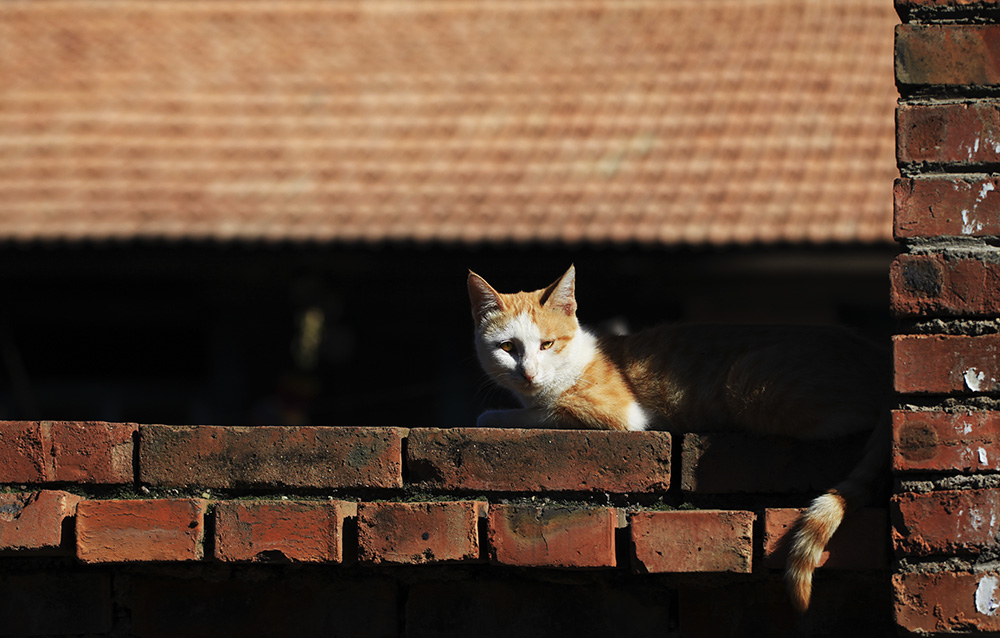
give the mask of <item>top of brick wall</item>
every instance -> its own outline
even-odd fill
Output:
[[[896,20],[886,0],[726,2],[470,2],[310,3],[246,0],[212,4],[165,0],[104,3],[4,3],[0,9],[0,37],[10,54],[0,58],[0,143],[17,162],[0,166],[0,237],[14,240],[172,238],[227,240],[387,240],[629,242],[664,244],[736,244],[758,242],[889,242],[891,217],[885,189],[893,176],[891,29]]]

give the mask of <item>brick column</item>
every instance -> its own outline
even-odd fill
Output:
[[[893,469],[897,478],[892,507],[894,549],[898,560],[894,581],[896,623],[905,631],[944,633],[1000,630],[1000,570],[994,560],[1000,545],[1000,400],[1000,173],[1000,0],[895,0],[903,24],[897,26],[895,50],[896,78],[901,97],[897,111],[897,158],[901,175],[895,185],[895,235],[902,249],[891,270],[892,309],[902,322],[894,340],[895,386],[902,408],[893,414]]]

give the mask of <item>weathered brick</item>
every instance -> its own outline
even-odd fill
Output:
[[[996,550],[1000,545],[997,537],[1000,532],[1000,491],[993,489],[980,489],[957,491],[938,491],[927,493],[905,493],[893,495],[891,503],[893,529],[892,536],[897,554],[905,556],[926,556],[936,554],[979,553],[985,550]]]
[[[864,434],[824,441],[801,441],[788,438],[762,437],[729,432],[705,434],[685,434],[682,441],[681,464],[681,489],[688,492],[719,494],[728,493],[774,493],[825,490],[845,477],[858,461],[869,434]]]
[[[893,427],[892,466],[895,471],[1000,471],[1000,413],[993,411],[964,411],[958,412],[897,410],[893,412]]]
[[[111,635],[113,616],[111,576],[105,573],[96,573],[92,570],[66,569],[51,565],[46,565],[30,572],[6,571],[0,574],[0,636],[52,636]]]
[[[534,567],[612,567],[616,565],[615,536],[618,514],[614,508],[574,507],[548,504],[532,505],[494,505],[489,507],[488,524],[489,551],[491,560],[501,564]]]
[[[135,423],[61,422],[50,422],[54,471],[53,480],[78,483],[119,484],[132,483],[134,479],[133,462],[133,436],[138,427]]]
[[[883,638],[897,636],[892,617],[892,600],[887,575],[870,571],[841,572],[833,579],[830,574],[820,574],[814,581],[813,595],[808,613],[803,615],[793,611],[782,575],[772,571],[753,578],[713,578],[711,583],[703,587],[685,586],[678,588],[679,636],[703,638],[794,637]]]
[[[0,494],[0,550],[26,550],[53,549],[61,547],[63,542],[63,524],[66,519],[75,515],[77,505],[83,498],[63,491],[43,490],[38,492]]]
[[[215,508],[215,558],[225,561],[259,561],[322,562],[343,563],[344,523],[346,518],[356,516],[356,503],[343,501],[317,501],[263,500],[219,502]]]
[[[155,486],[193,486],[215,488],[281,487],[306,488],[394,488],[402,486],[402,440],[407,430],[401,428],[264,426],[260,427],[143,425],[140,431],[140,481]]]
[[[963,394],[993,392],[1000,389],[997,379],[1000,375],[1000,335],[989,334],[976,336],[938,335],[897,335],[893,337],[895,380],[895,389],[901,393]]]
[[[204,519],[208,501],[200,499],[152,499],[148,500],[84,500],[77,506],[77,558],[88,563],[172,561],[200,560],[203,554]]]
[[[967,15],[969,11],[990,10],[1000,6],[1000,0],[894,0],[896,11],[903,20],[921,19],[925,20],[942,19],[949,19],[956,15]]]
[[[942,572],[938,573],[896,573],[892,578],[895,601],[895,612],[897,624],[904,630],[920,633],[963,633],[1000,631],[1000,574],[993,572],[968,573],[960,572]]]
[[[137,428],[135,424],[123,423],[46,421],[2,421],[0,425],[0,482],[29,483],[70,482],[92,484],[116,484],[131,483],[134,479],[132,463],[133,453],[132,437]]]
[[[1000,179],[992,178],[982,179],[952,175],[897,179],[894,186],[894,236],[899,239],[930,238],[944,236],[967,236],[980,237],[1000,235]]]
[[[896,120],[897,160],[904,164],[923,162],[938,164],[992,164],[1000,162],[1000,110],[997,102],[981,100],[973,103],[919,104],[903,104],[898,107]]]
[[[670,477],[671,439],[667,432],[617,432],[613,431],[490,429],[481,428],[425,429],[410,430],[407,451],[407,463],[411,479],[424,489],[518,492],[554,491],[565,492],[654,493],[668,490]]]
[[[549,582],[516,572],[503,575],[479,574],[475,578],[423,580],[411,586],[405,602],[405,636],[412,637],[474,636],[483,638],[522,637],[538,638],[593,637],[637,637],[670,635],[667,629],[674,620],[669,591],[659,583],[645,579],[641,582],[618,582],[613,587],[603,582]]]
[[[871,507],[853,512],[846,517],[828,544],[820,559],[820,566],[829,569],[882,569],[888,566],[888,512],[883,508]],[[770,568],[784,568],[795,523],[805,508],[767,508],[764,515],[764,565]]]
[[[941,25],[907,24],[897,26],[895,40],[895,66],[896,80],[900,85],[989,86],[1000,84],[1000,25],[990,24],[962,25]]]
[[[131,576],[131,635],[153,638],[232,636],[237,637],[298,636],[359,637],[387,637],[399,635],[398,607],[398,585],[382,578],[341,578],[336,570],[304,570],[287,571],[268,569],[222,578],[218,573],[209,577],[172,577],[153,572],[140,572]]]
[[[699,510],[687,511],[644,512],[633,514],[630,519],[634,566],[638,571],[650,573],[724,572],[750,573],[752,565],[754,512],[744,511]]]
[[[1000,263],[976,258],[965,257],[959,258],[941,254],[904,254],[898,256],[891,265],[890,273],[892,310],[898,316],[987,316],[1000,314]]]
[[[479,519],[485,512],[486,503],[482,501],[455,501],[414,503],[364,502],[358,505],[358,555],[360,560],[373,563],[414,564],[477,560],[480,556],[478,527]]]

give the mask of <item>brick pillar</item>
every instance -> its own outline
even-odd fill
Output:
[[[893,414],[893,468],[897,479],[892,508],[894,546],[898,562],[893,579],[896,620],[901,629],[914,632],[966,633],[972,630],[1000,631],[1000,567],[995,561],[1000,545],[1000,326],[1000,0],[895,0],[903,24],[897,26],[895,50],[896,78],[901,97],[897,111],[897,158],[901,176],[895,184],[895,235],[902,249],[891,270],[892,309],[902,321],[894,340],[895,386],[902,407]]]

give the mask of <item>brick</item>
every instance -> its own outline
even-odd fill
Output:
[[[906,631],[920,633],[963,633],[1000,631],[1000,614],[997,607],[1000,602],[1000,574],[993,572],[968,573],[960,572],[941,572],[937,573],[896,573],[892,578],[895,602],[895,613],[898,626]]]
[[[517,573],[501,575],[477,574],[475,578],[424,580],[411,586],[405,602],[405,635],[412,637],[472,636],[486,638],[510,638],[519,637],[544,638],[587,637],[630,637],[671,635],[666,628],[676,624],[670,599],[672,593],[660,584],[646,579],[642,582],[567,582],[565,578],[558,582],[547,582]]]
[[[897,159],[902,164],[925,162],[933,164],[992,164],[1000,162],[1000,112],[997,102],[982,100],[974,103],[918,104],[903,104],[897,107],[896,129]]]
[[[1000,335],[990,334],[977,336],[937,335],[897,335],[893,337],[894,383],[896,391],[901,393],[966,394],[994,392],[1000,389],[997,380],[1000,375],[1000,362],[997,357],[1000,350]]]
[[[66,569],[47,564],[29,572],[6,571],[0,574],[0,636],[52,636],[111,635],[113,616],[111,575],[90,570]]]
[[[737,433],[714,433],[710,434],[685,434],[682,441],[681,462],[681,489],[687,492],[707,494],[812,492],[825,489],[843,479],[859,460],[861,452],[868,437],[867,433],[832,440],[816,441],[800,441],[785,437],[763,437]]]
[[[902,254],[893,261],[890,270],[891,294],[891,307],[896,316],[991,316],[1000,314],[1000,263],[983,259],[965,257],[961,258],[938,254],[924,255]]]
[[[744,511],[698,510],[694,511],[643,512],[631,515],[630,522],[633,547],[633,564],[638,571],[648,573],[724,572],[749,573],[752,565],[754,512]]]
[[[140,480],[149,485],[174,487],[241,488],[402,488],[402,440],[407,430],[401,428],[264,426],[258,427],[221,426],[179,426],[143,425],[140,431]]]
[[[676,635],[686,637],[711,638],[780,637],[814,637],[885,638],[897,635],[892,616],[892,603],[887,574],[872,572],[840,572],[834,578],[822,573],[817,576],[808,613],[803,615],[792,610],[783,577],[775,572],[760,577],[715,579],[705,587],[687,586],[678,589],[679,629]]]
[[[275,636],[386,637],[399,635],[398,586],[384,579],[339,577],[337,570],[301,570],[289,571],[268,569],[254,572],[243,572],[225,579],[215,572],[206,577],[196,571],[189,577],[168,576],[152,572],[140,572],[131,576],[131,635],[147,638],[174,638],[178,636],[224,636],[257,637]]]
[[[37,492],[0,494],[0,550],[35,550],[60,548],[63,544],[63,532],[64,522],[75,514],[77,505],[83,498],[63,491],[44,490]]]
[[[131,483],[134,479],[132,462],[133,454],[133,435],[137,428],[136,424],[122,423],[47,421],[0,421],[0,482],[13,483],[36,483],[69,482],[92,484],[118,484]]]
[[[927,493],[904,493],[894,495],[891,500],[891,508],[893,528],[892,537],[897,554],[903,556],[927,556],[937,554],[977,554],[1000,547],[997,536],[1000,531],[1000,491],[993,489],[938,491]]]
[[[894,186],[894,235],[897,239],[932,238],[943,236],[961,236],[984,237],[1000,235],[1000,179],[995,178],[981,179],[959,176],[929,176],[917,178],[898,178]]]
[[[74,422],[51,422],[52,451],[54,462],[54,481],[79,483],[124,484],[134,482],[133,458],[133,436],[139,427],[133,423]]]
[[[543,505],[494,505],[489,507],[488,524],[489,554],[492,561],[500,564],[533,567],[616,567],[615,531],[619,513],[613,508],[573,507],[547,504]]]
[[[485,512],[486,503],[482,501],[454,501],[449,502],[401,503],[359,503],[357,512],[358,530],[358,560],[374,563],[415,564],[476,560],[481,556],[478,529],[480,516]]]
[[[444,429],[421,428],[410,431],[407,449],[407,464],[411,478],[421,489],[514,492],[556,491],[561,492],[658,493],[668,490],[670,482],[671,436],[665,432],[628,432],[581,430],[537,430],[466,428]]]
[[[893,410],[892,468],[897,472],[918,471],[1000,471],[1000,413],[993,411],[968,411],[958,412]]]
[[[979,86],[994,86],[1000,83],[1000,25],[990,24],[964,25],[929,25],[907,24],[897,26],[895,37],[895,70],[897,83],[903,86],[926,85],[954,86],[958,85]]]
[[[888,512],[883,508],[870,507],[853,512],[846,517],[828,544],[820,559],[820,566],[829,569],[885,569],[888,565]],[[764,563],[767,568],[784,569],[794,526],[805,508],[769,508],[765,510],[763,530]]]
[[[77,557],[85,563],[144,562],[159,561],[185,561],[200,560],[203,556],[204,518],[208,502],[201,499],[151,499],[147,500],[84,500],[77,507]]]
[[[346,518],[356,516],[356,503],[343,501],[307,501],[263,500],[219,502],[215,508],[215,557],[222,561],[264,562],[283,561],[309,563],[341,563],[344,559],[344,523]]]

